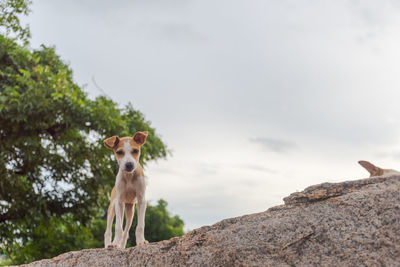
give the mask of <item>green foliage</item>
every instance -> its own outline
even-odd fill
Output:
[[[79,223],[74,220],[72,214],[67,214],[57,218],[55,216],[48,220],[40,222],[34,229],[31,229],[29,235],[26,235],[21,242],[13,243],[11,248],[8,248],[12,251],[11,255],[13,263],[16,264],[28,262],[44,258],[50,258],[61,253],[77,249],[90,248],[92,237],[90,229]]]
[[[3,259],[5,260],[0,260],[0,266],[9,266],[13,264],[11,259]]]
[[[28,7],[32,2],[29,0],[0,0],[0,32],[7,36],[14,35],[14,38],[18,40],[18,39],[22,41],[26,44],[30,35],[30,31],[28,26],[23,27],[20,22],[19,15],[27,15],[30,11]]]

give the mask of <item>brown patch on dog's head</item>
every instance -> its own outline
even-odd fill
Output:
[[[125,137],[119,138],[118,136],[114,136],[106,139],[104,142],[105,146],[114,151],[115,156],[118,160],[124,157],[126,153],[131,153],[132,157],[138,160],[140,156],[140,149],[142,145],[146,142],[146,139],[148,135],[148,131],[139,132],[141,131],[134,133],[136,134],[132,137]]]
[[[362,161],[357,162],[362,166],[370,173],[370,177],[379,176],[383,175],[384,173],[384,169],[378,167],[367,161],[360,160]]]
[[[115,148],[114,147],[114,152],[117,159],[123,158],[126,153],[131,153],[132,157],[136,159],[137,160],[140,156],[140,145],[139,145],[134,141],[132,137],[123,137]]]

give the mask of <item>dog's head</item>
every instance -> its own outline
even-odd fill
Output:
[[[135,171],[139,164],[140,151],[141,147],[146,141],[148,135],[148,131],[137,131],[133,137],[126,137],[120,138],[117,136],[113,136],[103,141],[106,147],[113,150],[119,165],[119,170],[130,173]]]

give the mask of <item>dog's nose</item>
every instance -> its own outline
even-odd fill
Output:
[[[132,171],[134,166],[132,162],[129,162],[125,164],[125,167],[126,171],[130,172],[131,171]]]

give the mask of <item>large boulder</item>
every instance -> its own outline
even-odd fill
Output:
[[[173,266],[400,266],[400,176],[371,178],[341,183],[326,183],[309,187],[303,191],[294,193],[284,199],[285,205],[273,207],[264,212],[224,220],[211,226],[206,226],[192,231],[184,236],[142,246],[125,249],[92,249],[69,252],[50,259],[34,262],[25,266]]]

